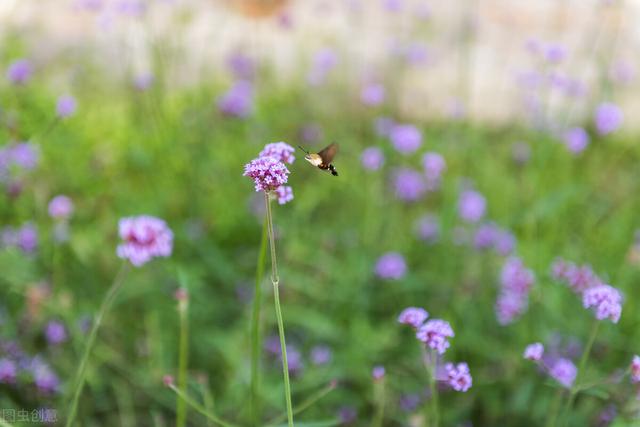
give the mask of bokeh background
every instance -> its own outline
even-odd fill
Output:
[[[263,199],[242,169],[268,143],[280,141],[318,151],[333,140],[339,143],[336,178],[307,164],[299,150],[290,168],[294,200],[274,210],[294,407],[336,379],[336,388],[298,415],[296,425],[425,425],[429,391],[420,348],[410,328],[397,323],[397,316],[407,306],[423,306],[433,317],[449,320],[456,334],[443,358],[469,364],[474,386],[463,394],[441,386],[441,426],[544,426],[561,386],[541,367],[521,357],[527,343],[544,342],[549,356],[578,362],[594,319],[579,297],[552,274],[552,265],[559,257],[583,267],[582,273],[617,287],[625,297],[620,322],[602,322],[585,374],[591,388],[578,395],[567,426],[638,426],[638,389],[623,374],[640,348],[637,282],[640,278],[640,150],[638,146],[640,1],[401,0],[281,1],[119,0],[0,0],[0,409],[53,410],[62,425],[89,326],[121,262],[116,255],[119,218],[147,213],[164,219],[175,234],[173,255],[133,270],[99,334],[79,407],[78,425],[159,426],[176,424],[176,395],[162,383],[163,375],[177,375],[180,330],[174,293],[180,286],[189,290],[188,393],[207,409],[239,425],[248,425],[252,304],[264,214]],[[285,411],[271,283],[265,278],[263,288],[261,384],[265,425]],[[506,318],[500,302],[503,267],[515,257],[536,277],[531,290]],[[72,214],[51,215],[50,201],[61,194],[73,201]],[[187,425],[201,426],[211,422],[190,407]],[[383,383],[371,377],[375,366],[385,366]]]

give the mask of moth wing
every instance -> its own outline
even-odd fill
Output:
[[[318,154],[321,158],[324,164],[330,164],[335,156],[338,150],[338,145],[335,143],[331,143],[331,144],[318,153]]]

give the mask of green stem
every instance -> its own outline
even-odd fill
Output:
[[[83,388],[86,376],[86,370],[90,354],[94,344],[99,329],[106,313],[110,308],[124,282],[124,280],[129,269],[129,263],[123,262],[122,266],[116,276],[104,299],[94,320],[76,375],[75,386],[73,396],[68,410],[67,417],[66,426],[71,427],[74,421],[77,409],[78,401]]]
[[[174,385],[169,385],[169,388],[175,392],[177,396],[203,416],[208,419],[224,427],[234,427],[234,425],[227,422],[223,420],[214,414],[205,410],[205,408],[196,401],[190,397],[183,391],[179,389]]]
[[[560,408],[561,400],[562,402],[563,389],[559,387],[553,401],[548,413],[547,420],[545,424],[546,427],[552,427],[556,425],[558,413]]]
[[[293,409],[293,415],[297,415],[313,405],[325,396],[330,392],[336,388],[335,382],[331,382],[331,383],[324,387],[301,403],[300,405]],[[267,426],[276,426],[280,424],[287,419],[287,414],[285,413],[272,420],[267,423]]]
[[[180,321],[179,353],[178,368],[178,387],[186,391],[187,385],[188,351],[188,339],[189,335],[188,314],[188,295],[186,295],[178,301],[178,309]],[[176,410],[177,414],[176,419],[176,427],[183,427],[186,425],[187,413],[186,403],[181,399],[177,399],[176,406]]]
[[[600,323],[600,321],[596,319],[593,324],[591,330],[588,340],[583,352],[578,366],[578,370],[574,384],[571,388],[569,397],[563,411],[565,421],[565,425],[568,425],[571,411],[575,398],[580,389],[579,382],[584,372],[589,355],[597,334]]]
[[[384,418],[385,394],[385,382],[384,378],[378,380],[374,380],[374,387],[375,399],[376,407],[373,421],[371,426],[378,427],[382,427]]]
[[[430,400],[431,405],[425,405],[427,425],[431,427],[437,427],[439,423],[438,401],[437,384],[436,376],[437,370],[437,354],[435,350],[430,350],[428,354],[423,347],[422,350],[422,358],[429,377],[429,385],[431,397]],[[426,359],[428,355],[429,360]]]
[[[279,291],[279,278],[277,268],[277,262],[275,246],[275,239],[273,229],[271,206],[269,194],[265,192],[266,213],[271,254],[271,262],[272,266],[271,275],[271,280],[273,285],[275,308],[278,326],[279,335],[281,347],[283,371],[286,403],[288,423],[289,427],[293,427],[293,414],[289,374],[283,318],[280,304]]]
[[[268,229],[267,221],[265,217],[262,234],[258,258],[252,315],[252,328],[251,333],[252,337],[251,350],[251,402],[252,424],[255,426],[259,425],[259,421],[261,416],[261,405],[259,393],[260,375],[261,334],[260,327],[260,318],[262,298],[262,288],[261,286],[264,275],[264,267],[267,247]]]

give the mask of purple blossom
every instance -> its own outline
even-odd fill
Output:
[[[428,313],[425,309],[418,307],[408,307],[403,310],[400,314],[398,318],[398,322],[402,324],[408,325],[416,329],[421,327],[428,317]]]
[[[367,106],[376,106],[380,105],[384,102],[385,96],[385,89],[383,85],[376,83],[371,83],[362,87],[360,94],[360,99],[363,104]]]
[[[384,155],[381,149],[376,147],[368,147],[362,152],[361,157],[361,162],[364,168],[371,171],[375,171],[380,169],[384,163],[385,159]]]
[[[568,150],[574,154],[578,154],[585,150],[588,145],[590,141],[589,135],[583,128],[579,127],[575,127],[566,131],[563,136],[564,143]]]
[[[407,394],[401,396],[399,400],[399,405],[402,410],[406,412],[411,412],[415,410],[419,406],[421,399],[419,395],[415,394]]]
[[[272,143],[266,145],[259,155],[261,157],[272,157],[284,163],[292,164],[295,160],[295,155],[294,157],[295,149],[291,146],[284,142],[278,142]]]
[[[534,361],[541,361],[544,351],[544,346],[538,342],[528,345],[525,349],[523,356],[526,359]]]
[[[67,340],[67,332],[65,326],[61,322],[55,321],[51,321],[46,325],[45,332],[45,336],[49,344],[56,345],[60,344]]]
[[[433,243],[437,241],[440,235],[440,225],[438,220],[435,216],[431,215],[424,215],[417,220],[416,227],[418,237],[422,240],[429,243]]]
[[[497,320],[500,324],[505,325],[511,323],[525,311],[528,305],[528,296],[530,289],[534,283],[535,278],[533,272],[525,267],[521,259],[514,257],[510,257],[505,262],[502,269],[500,278],[501,288],[495,307]]]
[[[632,359],[631,366],[630,365],[631,375],[631,381],[634,383],[639,383],[640,381],[640,356],[636,355],[634,355]],[[0,378],[1,380],[1,375]]]
[[[405,59],[408,64],[417,65],[425,63],[429,60],[429,51],[426,45],[417,41],[416,43],[412,43],[405,47],[404,52]]]
[[[357,418],[357,413],[356,409],[350,406],[345,406],[339,409],[338,418],[341,424],[346,425],[351,424],[355,422]]]
[[[503,256],[510,255],[514,251],[516,243],[516,239],[514,235],[510,232],[506,230],[499,230],[498,234],[497,234],[494,246],[497,253]]]
[[[66,118],[71,116],[75,113],[77,108],[77,104],[76,100],[73,96],[69,95],[63,95],[58,98],[56,106],[56,113],[59,118]]]
[[[622,307],[622,294],[615,288],[605,284],[603,284],[598,286],[585,290],[583,294],[583,304],[584,308],[593,308],[595,315],[598,320],[609,319],[614,323],[618,322],[621,315]]]
[[[277,197],[278,202],[281,206],[293,200],[294,199],[292,187],[290,186],[285,186],[283,185],[275,189],[275,193]]]
[[[433,152],[428,152],[424,154],[423,159],[423,165],[426,177],[430,187],[437,187],[440,181],[442,173],[446,170],[446,163],[444,159],[440,154]]]
[[[377,135],[381,137],[389,137],[393,128],[395,124],[394,120],[388,117],[379,117],[375,120],[374,127]]]
[[[17,372],[17,367],[15,362],[10,359],[6,358],[0,358],[0,383],[9,384],[14,384],[16,380]]]
[[[59,388],[60,382],[57,376],[46,362],[42,361],[39,357],[36,357],[31,360],[27,369],[31,372],[35,384],[39,391],[46,394],[55,393]]]
[[[259,157],[245,165],[243,176],[248,176],[254,180],[256,192],[263,191],[267,192],[272,191],[287,183],[290,171],[287,168],[284,163],[273,157]]]
[[[543,55],[546,60],[551,63],[557,63],[562,62],[565,58],[567,54],[565,47],[558,43],[548,43],[543,46]]]
[[[474,246],[478,249],[488,249],[493,247],[497,239],[498,234],[500,230],[495,224],[491,223],[485,223],[480,225],[476,231],[474,238]]]
[[[240,80],[235,82],[228,91],[218,98],[218,107],[221,113],[231,117],[244,118],[249,116],[253,109],[253,85],[248,81],[244,80]]]
[[[256,73],[256,62],[249,56],[240,51],[235,50],[226,59],[226,65],[236,79],[249,80],[253,79]]]
[[[33,67],[30,61],[24,58],[13,61],[9,66],[7,70],[6,75],[7,79],[13,84],[19,85],[26,84],[30,79],[33,73]]]
[[[372,370],[372,377],[374,381],[379,381],[383,379],[385,375],[385,368],[382,366],[375,366]]]
[[[49,203],[48,208],[48,212],[50,217],[56,219],[67,219],[73,213],[74,207],[72,200],[68,197],[64,195],[58,195],[53,198]]]
[[[396,252],[388,252],[380,257],[377,262],[375,268],[375,273],[379,278],[389,280],[398,280],[403,278],[406,273],[407,267],[403,256]]]
[[[124,242],[117,247],[117,257],[124,259],[128,259],[134,266],[139,267],[143,265],[155,257],[167,257],[171,255],[173,244],[173,234],[164,220],[152,216],[144,215],[133,217],[128,217],[120,219],[119,224],[119,236]]]
[[[571,388],[576,377],[577,373],[577,369],[575,365],[569,359],[563,358],[558,358],[549,370],[549,375],[553,378],[566,388]]]
[[[394,172],[394,184],[395,194],[398,199],[409,202],[414,202],[420,199],[424,195],[427,190],[427,185],[423,176],[420,172],[411,169],[403,168]]]
[[[32,253],[36,250],[38,243],[38,236],[37,231],[34,225],[30,224],[24,224],[17,232],[17,245],[23,252],[28,253]]]
[[[482,194],[474,190],[465,190],[460,195],[458,203],[458,211],[460,218],[467,222],[475,223],[481,220],[485,214],[486,208],[486,200]]]
[[[145,72],[136,75],[133,79],[133,85],[137,91],[145,91],[151,87],[154,82],[155,78],[153,74],[149,72]]]
[[[314,365],[319,366],[324,365],[330,362],[332,358],[332,351],[328,346],[324,345],[319,345],[312,348],[310,356],[311,360]]]
[[[7,147],[9,150],[9,158],[11,162],[17,166],[27,170],[33,169],[37,166],[39,158],[39,152],[37,147],[35,144],[28,142],[21,142]]]
[[[299,350],[295,346],[291,345],[287,345],[286,349],[287,353],[287,356],[289,371],[292,375],[296,375],[300,374],[304,367],[303,361],[302,359],[302,355]],[[280,355],[280,360],[283,357]]]
[[[402,10],[404,4],[404,0],[381,0],[382,6],[386,11],[391,12],[398,12]]]
[[[635,79],[636,73],[636,69],[633,63],[629,61],[621,60],[616,60],[612,65],[609,72],[610,78],[615,82],[621,84],[626,84],[631,83]]]
[[[578,266],[572,263],[566,263],[566,270],[564,273],[564,279],[567,285],[576,293],[581,294],[586,290],[602,284],[602,281],[596,274],[588,264]]]
[[[403,154],[409,154],[414,152],[422,145],[422,136],[420,130],[415,126],[407,124],[396,124],[391,128],[389,138],[397,151]]]
[[[447,376],[447,383],[455,390],[461,392],[466,392],[472,385],[472,379],[468,365],[465,363],[458,363],[456,366],[452,363],[448,363],[445,365],[445,369]]]
[[[448,338],[454,337],[454,333],[449,323],[446,321],[439,319],[432,319],[423,324],[418,330],[416,334],[417,339],[424,343],[429,347],[436,350],[439,354],[443,354],[450,345],[447,339]]]
[[[334,50],[327,48],[323,48],[315,53],[312,62],[312,67],[307,77],[307,82],[313,86],[318,86],[324,83],[328,74],[338,63],[338,58]]]
[[[601,135],[606,135],[615,131],[622,125],[624,117],[621,109],[616,104],[606,102],[600,104],[597,108],[595,114],[595,122],[597,131]]]
[[[528,299],[518,294],[507,292],[501,292],[497,299],[495,308],[497,320],[501,325],[506,325],[511,323],[517,319],[521,314],[525,312],[528,306]]]

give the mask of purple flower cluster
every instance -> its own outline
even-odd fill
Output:
[[[45,332],[45,336],[48,343],[52,345],[57,345],[62,343],[67,340],[67,332],[64,324],[58,321],[51,321],[46,325]]]
[[[63,220],[67,219],[72,215],[74,208],[73,202],[68,196],[62,195],[58,195],[53,198],[49,203],[48,208],[48,212],[50,217],[57,220]]]
[[[382,366],[375,366],[372,370],[372,377],[374,381],[379,381],[383,379],[385,375],[385,368]]]
[[[537,342],[532,344],[528,345],[525,349],[523,356],[526,359],[534,361],[540,361],[544,353],[544,347],[542,343]]]
[[[403,278],[406,273],[407,267],[403,256],[396,252],[388,252],[380,257],[377,262],[375,268],[375,273],[379,278],[387,280],[398,280]]]
[[[427,184],[424,177],[420,172],[407,168],[402,168],[395,171],[393,178],[393,185],[396,197],[402,201],[413,202],[420,200],[427,190]]]
[[[634,383],[640,383],[640,356],[636,355],[634,355],[632,359],[631,366],[630,365],[631,377],[631,381]]]
[[[272,191],[287,183],[288,179],[289,171],[284,163],[273,157],[259,157],[245,165],[244,176],[248,176],[254,180],[256,192],[262,191],[267,192]]]
[[[33,73],[33,67],[30,61],[26,59],[22,58],[16,60],[9,65],[6,72],[6,76],[10,83],[17,85],[22,85],[27,83],[30,79]]]
[[[569,359],[562,357],[546,357],[543,359],[545,352],[544,346],[540,343],[534,343],[527,346],[523,355],[524,358],[535,362],[553,378],[565,388],[571,388],[577,375],[577,369],[574,363]]]
[[[439,238],[440,234],[440,225],[439,221],[435,216],[431,215],[424,215],[418,219],[415,226],[418,238],[428,243],[432,243],[436,242]]]
[[[583,304],[584,308],[592,308],[597,319],[599,320],[610,319],[614,324],[618,322],[621,315],[622,307],[622,294],[615,288],[606,284],[602,284],[588,289],[583,292]]]
[[[433,191],[439,188],[442,174],[446,171],[446,163],[443,156],[434,152],[426,152],[423,156],[422,160],[425,174],[427,187],[429,191]]]
[[[601,135],[607,135],[617,130],[622,125],[624,118],[622,110],[616,105],[612,103],[607,102],[599,104],[595,112],[595,123],[597,131]]]
[[[277,142],[265,145],[264,149],[259,153],[259,157],[272,157],[281,162],[291,164],[295,161],[295,155],[294,157],[295,149],[291,146],[284,142]]]
[[[238,50],[234,50],[226,57],[226,65],[236,79],[243,80],[252,80],[255,76],[257,67],[255,61],[249,56]]]
[[[314,346],[311,350],[310,357],[312,363],[317,366],[326,365],[331,361],[332,357],[332,353],[331,348],[325,345]]]
[[[123,218],[119,221],[119,236],[124,242],[117,247],[117,257],[124,259],[128,259],[134,266],[139,267],[156,257],[167,257],[171,255],[173,244],[173,233],[168,227],[165,221],[155,217],[146,215]]]
[[[456,364],[450,363],[445,364],[445,370],[447,377],[447,381],[450,386],[456,391],[465,392],[471,388],[472,384],[472,379],[469,368],[465,362]]]
[[[34,225],[30,223],[26,223],[21,227],[16,229],[11,227],[4,227],[0,232],[0,247],[8,248],[15,247],[27,254],[33,253],[37,249],[38,243],[38,235],[37,230]]]
[[[499,254],[505,256],[511,254],[515,248],[516,240],[512,233],[507,230],[501,228],[492,222],[484,223],[477,228],[474,238],[474,246],[479,250],[494,249]]]
[[[376,147],[368,147],[362,152],[361,157],[361,162],[363,167],[368,170],[373,171],[377,171],[383,166],[385,159],[384,155],[381,149]]]
[[[75,113],[77,108],[77,104],[76,100],[73,96],[69,95],[63,95],[58,98],[56,105],[56,113],[59,118],[66,118],[71,116]]]
[[[454,337],[454,333],[453,330],[448,322],[440,319],[432,319],[425,322],[418,330],[416,334],[417,339],[424,343],[429,347],[435,350],[440,354],[443,354],[450,345],[448,338]]]
[[[486,200],[484,196],[475,190],[465,190],[460,195],[458,202],[458,212],[461,219],[470,223],[477,223],[484,217],[486,210]]]
[[[59,379],[49,364],[39,356],[32,357],[23,351],[18,343],[10,341],[4,341],[0,343],[0,351],[4,356],[0,358],[0,384],[6,384],[14,386],[20,386],[23,381],[28,385],[34,384],[39,392],[46,395],[59,391],[60,383]]]
[[[511,257],[506,260],[501,272],[500,280],[501,286],[501,290],[497,299],[495,309],[498,322],[502,325],[506,325],[513,322],[526,311],[528,304],[528,298],[529,292],[534,283],[535,278],[533,272],[525,267],[521,259],[515,257]]]
[[[399,323],[408,325],[412,327],[416,330],[422,326],[428,317],[428,313],[425,309],[417,307],[408,307],[402,311],[398,317],[398,321]]]
[[[586,130],[580,127],[576,127],[568,130],[563,134],[563,140],[566,147],[571,153],[575,154],[579,154],[584,151],[587,147],[590,141],[589,135]]]
[[[570,287],[576,294],[582,294],[584,291],[593,287],[601,285],[603,282],[592,269],[590,265],[586,264],[580,265],[576,265],[575,263],[559,258],[553,262],[551,269],[551,274],[554,279],[563,283]]]
[[[385,90],[384,86],[378,83],[370,83],[363,86],[360,93],[360,99],[363,104],[367,106],[376,106],[380,105],[384,102],[385,96]]]
[[[276,188],[274,192],[275,192],[277,198],[278,204],[283,205],[293,200],[294,199],[292,187],[283,185],[277,188]]]
[[[253,86],[248,80],[239,80],[234,83],[229,90],[218,98],[218,108],[221,113],[227,116],[241,118],[246,118],[252,113],[254,100],[253,90]]]
[[[307,76],[307,82],[312,86],[318,86],[324,83],[329,73],[338,63],[338,57],[334,50],[327,48],[323,48],[315,53],[312,62],[312,66]]]
[[[409,124],[396,124],[391,127],[389,135],[391,142],[398,152],[402,154],[410,154],[416,151],[422,144],[422,134],[418,128]]]
[[[7,146],[0,148],[0,182],[5,183],[10,181],[16,173],[22,170],[26,171],[34,169],[37,165],[39,160],[39,150],[35,144],[27,142],[8,144]]]
[[[389,137],[393,128],[395,124],[394,120],[388,117],[381,116],[375,119],[374,123],[374,129],[377,135],[381,137]]]

